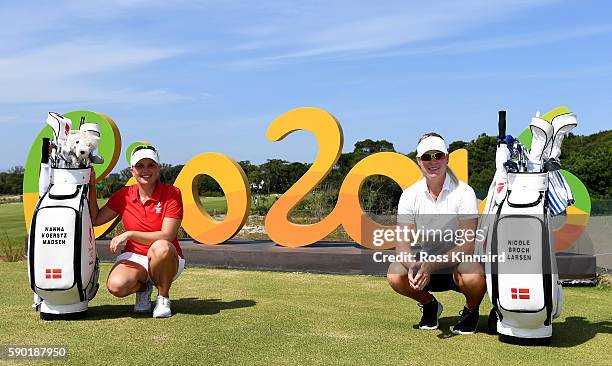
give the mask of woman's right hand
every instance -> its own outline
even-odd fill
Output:
[[[120,245],[126,243],[129,238],[129,232],[125,232],[121,234],[114,237],[111,241],[110,246],[110,250],[113,254],[117,252],[117,247]]]
[[[411,288],[416,289],[416,285],[415,276],[419,269],[420,263],[421,262],[410,262],[405,264],[406,269],[407,267],[408,273],[408,278]]]

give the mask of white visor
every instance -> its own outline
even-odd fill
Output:
[[[157,152],[149,148],[142,148],[144,149],[140,149],[132,154],[130,161],[132,167],[133,167],[141,160],[147,158],[151,159],[157,163],[158,165],[159,163],[159,157]]]
[[[421,157],[425,153],[429,151],[439,151],[448,154],[448,148],[445,142],[442,138],[435,136],[429,136],[424,139],[418,143],[417,150],[417,157]]]

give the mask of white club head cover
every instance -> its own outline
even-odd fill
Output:
[[[51,177],[51,168],[49,164],[47,163],[41,163],[40,167],[39,182],[39,197],[42,197],[47,192],[51,180],[50,175]]]
[[[546,159],[545,152],[550,151],[549,149],[553,135],[553,127],[550,123],[543,119],[538,117],[533,117],[530,124],[530,129],[532,133],[532,138],[531,149],[529,155],[529,171],[540,171],[543,159]]]
[[[564,138],[571,130],[577,126],[577,116],[573,113],[568,113],[557,116],[553,119],[551,124],[554,130],[550,152],[547,154],[549,158],[558,159],[561,153],[561,146]]]
[[[58,113],[54,112],[49,112],[46,122],[53,128],[55,140],[55,143],[59,145],[63,143],[67,138],[70,133],[72,126],[72,121]]]
[[[504,163],[511,159],[510,151],[505,143],[502,144],[499,144],[499,145],[496,150],[496,154],[495,158],[496,164],[496,172],[505,172]]]
[[[84,123],[80,126],[79,130],[85,132],[92,134],[96,136],[100,137],[100,128],[98,124],[92,123]]]

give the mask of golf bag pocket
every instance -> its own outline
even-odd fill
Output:
[[[504,255],[504,261],[499,263],[497,268],[498,288],[498,305],[500,309],[507,311],[534,312],[543,310],[545,306],[544,301],[542,254],[543,222],[536,217],[508,215],[499,219],[497,226],[497,253]]]
[[[79,192],[79,187],[75,185],[52,185],[49,190],[49,198],[55,200],[64,200],[76,197]]]
[[[44,207],[37,212],[36,225],[33,231],[35,247],[33,260],[34,276],[34,290],[38,289],[46,291],[67,290],[75,286],[75,278],[73,269],[75,246],[75,238],[77,219],[75,210],[68,207],[56,207]]]

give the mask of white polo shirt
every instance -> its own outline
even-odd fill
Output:
[[[461,181],[454,182],[448,171],[441,191],[435,201],[428,190],[425,177],[403,191],[398,204],[398,224],[402,225],[411,224],[415,224],[417,229],[437,229],[444,230],[449,229],[454,231],[459,228],[459,221],[478,217],[478,213],[477,200],[473,189],[468,185]]]

